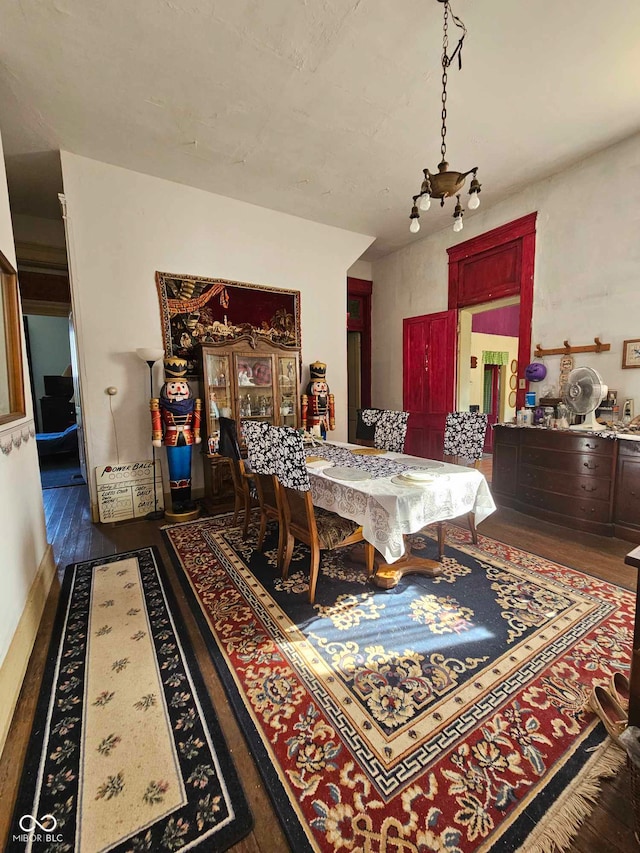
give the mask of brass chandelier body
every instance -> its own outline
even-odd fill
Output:
[[[415,234],[419,229],[420,210],[428,210],[432,199],[440,199],[440,205],[444,206],[445,199],[456,195],[457,203],[453,214],[455,231],[462,230],[463,211],[460,202],[459,192],[463,187],[468,176],[473,173],[469,191],[469,209],[476,209],[479,205],[479,196],[481,186],[477,178],[478,167],[474,166],[466,172],[450,171],[446,156],[447,79],[449,66],[457,55],[459,68],[461,68],[461,51],[466,32],[464,24],[453,13],[450,8],[449,0],[438,0],[444,7],[442,67],[442,92],[441,161],[438,166],[438,171],[434,174],[428,168],[423,169],[424,178],[419,194],[413,196],[413,205],[410,217],[410,230]],[[448,26],[450,14],[456,24],[463,32],[453,53],[448,56]]]

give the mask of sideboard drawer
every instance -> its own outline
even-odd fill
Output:
[[[570,453],[558,450],[552,450],[541,448],[521,447],[521,464],[534,466],[555,471],[564,471],[571,474],[611,478],[612,474],[612,457],[596,455],[585,453]]]
[[[533,488],[520,489],[519,500],[532,506],[572,518],[578,518],[598,522],[608,522],[610,518],[609,502],[578,498],[573,498],[558,494],[554,494]]]
[[[606,501],[610,500],[612,482],[610,478],[603,477],[573,474],[560,470],[554,470],[536,467],[523,464],[520,469],[518,488],[534,488],[569,496],[574,499],[581,498]]]
[[[521,439],[523,446],[541,448],[548,450],[562,450],[568,452],[605,455],[610,457],[614,454],[615,440],[591,435],[581,435],[576,432],[557,431],[545,429],[525,429]]]

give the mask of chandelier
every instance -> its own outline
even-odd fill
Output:
[[[473,210],[479,206],[481,186],[477,178],[477,166],[465,172],[449,171],[449,165],[446,159],[447,76],[448,68],[457,55],[458,61],[458,69],[462,67],[461,57],[463,42],[467,31],[463,23],[451,10],[449,0],[436,0],[444,5],[442,68],[442,94],[441,161],[438,166],[438,173],[431,173],[428,168],[423,169],[424,178],[419,194],[413,196],[413,205],[410,216],[410,232],[417,233],[420,229],[420,211],[429,211],[432,199],[440,199],[440,205],[444,206],[445,199],[455,195],[457,201],[453,215],[454,221],[453,230],[459,233],[463,228],[463,210],[461,205],[459,191],[463,188],[467,175],[473,175],[469,190],[468,208]],[[463,31],[455,49],[449,57],[448,52],[448,36],[449,14],[457,27]]]

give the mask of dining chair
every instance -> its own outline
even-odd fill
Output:
[[[376,448],[403,453],[404,450],[409,414],[410,413],[402,411],[382,410],[375,422],[374,445]]]
[[[444,461],[451,462],[455,464],[466,464],[477,468],[479,461],[482,457],[488,421],[487,413],[457,411],[447,414],[445,422],[444,443]],[[446,530],[445,521],[437,522],[438,528],[438,543],[439,559],[443,558]],[[475,516],[473,512],[468,512],[467,519],[473,543],[477,545],[478,539],[475,523]]]
[[[361,445],[374,447],[375,424],[383,410],[374,408],[357,409],[357,417],[355,435],[355,443]]]
[[[364,542],[367,575],[373,575],[375,546],[363,539],[362,526],[335,513],[314,506],[311,495],[309,475],[307,470],[303,439],[298,431],[290,427],[273,427],[277,432],[276,453],[277,486],[280,493],[280,503],[283,509],[285,534],[285,545],[282,572],[283,579],[287,579],[295,538],[310,547],[311,557],[309,583],[309,603],[314,604],[320,563],[321,550],[332,550]]]
[[[275,437],[272,433],[273,428],[262,421],[243,420],[242,431],[246,442],[249,467],[256,489],[260,513],[260,526],[257,546],[260,552],[263,548],[268,521],[275,521],[278,525],[278,540],[277,567],[281,568],[284,550],[284,531],[283,516],[279,501],[276,479]]]
[[[235,527],[241,512],[244,512],[243,523],[243,540],[247,539],[250,516],[251,502],[250,477],[246,470],[238,442],[236,420],[220,416],[218,420],[219,424],[220,436],[218,450],[218,454],[228,459],[234,491],[234,514],[232,523]]]

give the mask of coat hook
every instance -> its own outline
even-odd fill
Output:
[[[602,344],[599,338],[600,337],[594,337],[594,341],[596,345],[596,352],[600,352],[601,350]]]
[[[569,354],[571,349],[569,342],[566,340],[563,342],[566,350],[566,353]]]

